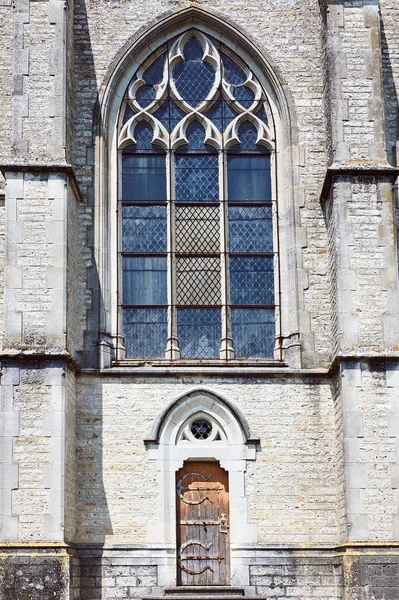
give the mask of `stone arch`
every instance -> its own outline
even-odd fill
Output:
[[[197,412],[203,411],[206,413],[213,414],[227,423],[236,423],[236,428],[230,427],[231,441],[233,438],[240,443],[253,446],[259,444],[259,438],[252,436],[246,418],[238,407],[234,405],[231,401],[220,394],[217,394],[213,391],[203,387],[195,388],[182,394],[168,404],[155,419],[150,436],[144,440],[146,445],[149,447],[158,445],[164,441],[166,436],[170,436],[173,423],[177,424]]]
[[[100,367],[105,368],[110,367],[118,354],[117,349],[122,348],[120,355],[123,355],[122,335],[118,330],[118,308],[115,302],[117,297],[118,261],[116,253],[117,218],[116,214],[118,169],[117,126],[123,96],[133,75],[150,53],[156,53],[169,39],[194,29],[219,39],[229,51],[239,53],[242,60],[247,62],[261,83],[268,98],[276,141],[275,150],[272,154],[273,193],[278,202],[280,273],[278,280],[278,310],[276,314],[276,335],[279,346],[284,350],[284,359],[291,366],[300,368],[299,309],[296,230],[298,219],[300,189],[295,186],[299,178],[299,160],[298,141],[294,103],[287,85],[277,65],[257,47],[257,42],[232,23],[212,12],[196,7],[190,7],[172,14],[168,14],[147,28],[136,33],[121,49],[110,66],[101,86],[94,122],[95,168],[95,262],[102,291],[99,329]],[[273,168],[275,159],[285,168]]]
[[[248,460],[256,460],[256,448],[259,443],[259,439],[251,435],[247,421],[241,411],[228,399],[209,389],[200,387],[192,389],[171,400],[154,421],[151,435],[144,440],[147,448],[149,460],[157,461],[157,469],[160,493],[157,519],[153,526],[157,536],[157,541],[175,548],[176,536],[175,475],[187,460],[197,460],[216,461],[229,473],[230,501],[231,545],[238,546],[257,542],[257,525],[248,522],[245,488],[245,473]],[[206,439],[198,443],[179,444],[179,433],[184,425],[197,416],[210,418],[222,428],[224,436],[218,442],[213,439],[208,443]],[[170,568],[160,573],[161,578],[160,585],[175,585],[174,575],[175,556],[171,557]],[[232,560],[233,585],[248,585],[247,581],[242,581],[243,572],[235,563],[234,554]]]

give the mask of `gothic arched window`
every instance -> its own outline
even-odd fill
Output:
[[[271,181],[271,158],[274,146],[269,106],[263,89],[249,67],[218,42],[193,29],[185,33],[156,52],[138,69],[129,85],[122,105],[118,143],[120,154],[119,212],[121,283],[121,326],[124,337],[126,358],[213,359],[272,358],[275,346],[276,284],[275,204]]]

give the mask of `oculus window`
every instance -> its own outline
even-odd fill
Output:
[[[126,359],[252,359],[275,357],[276,317],[278,307],[276,235],[277,208],[272,189],[272,169],[274,145],[269,107],[265,93],[250,68],[218,42],[193,29],[168,43],[153,55],[138,69],[128,87],[122,106],[118,139],[120,166],[118,214],[120,270],[119,302],[120,308],[119,328],[123,333]]]

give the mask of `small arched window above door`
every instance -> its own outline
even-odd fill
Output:
[[[118,142],[120,164],[119,199],[118,208],[120,235],[119,250],[121,275],[119,289],[120,307],[119,330],[124,334],[125,358],[146,359],[254,359],[275,357],[276,324],[279,306],[277,239],[277,207],[272,175],[274,168],[274,138],[271,114],[265,92],[248,65],[214,39],[196,30],[190,30],[163,46],[147,59],[136,72],[127,89],[121,109]]]

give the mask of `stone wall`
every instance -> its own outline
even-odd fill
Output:
[[[247,464],[246,487],[250,522],[258,525],[258,543],[335,543],[339,540],[337,505],[339,498],[337,483],[338,464],[336,460],[333,404],[328,383],[294,380],[283,383],[262,381],[207,384],[213,391],[231,399],[245,414],[252,434],[261,438],[261,449],[257,454],[257,460]],[[143,440],[150,432],[157,414],[171,401],[190,387],[158,380],[150,384],[140,383],[126,377],[122,379],[85,377],[78,380],[77,419],[77,486],[77,539],[82,542],[149,543],[147,529],[156,525],[157,513],[161,512],[162,494],[154,464],[148,457]]]

